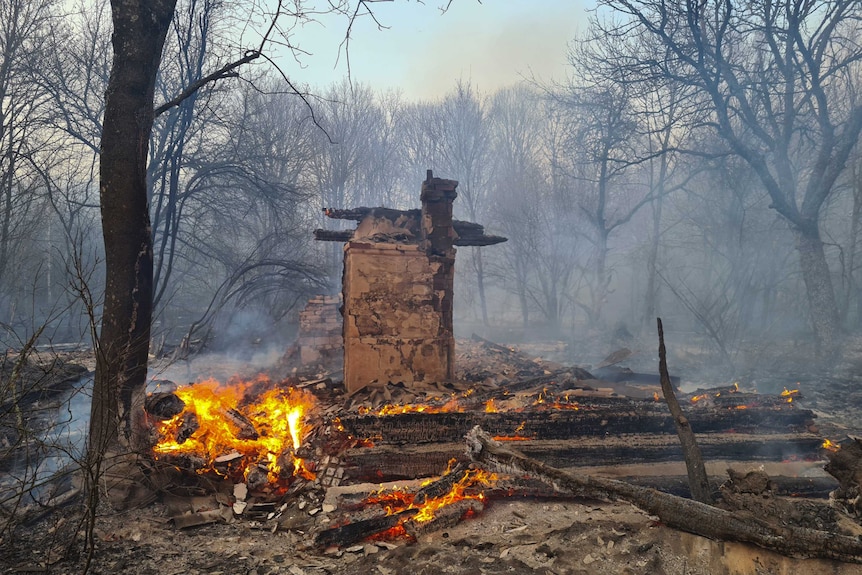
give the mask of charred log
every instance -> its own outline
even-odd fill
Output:
[[[250,420],[240,412],[233,408],[227,408],[223,410],[223,412],[227,419],[238,429],[234,435],[239,439],[251,440],[255,440],[259,438],[259,434]]]
[[[176,443],[181,444],[188,440],[200,427],[199,421],[195,413],[190,412],[183,416],[178,427],[175,439]]]
[[[389,515],[385,515],[357,521],[322,531],[315,537],[315,544],[321,547],[340,546],[347,546],[391,529],[402,523],[410,517],[418,513],[418,509],[408,509],[403,511]]]
[[[478,514],[483,510],[484,506],[482,502],[474,499],[466,499],[458,501],[435,510],[433,518],[429,521],[419,522],[414,517],[404,522],[403,526],[406,533],[415,539],[417,539],[424,534],[454,526],[465,516]]]
[[[430,483],[416,492],[413,501],[415,505],[423,505],[427,500],[438,498],[449,493],[456,484],[464,477],[464,473],[467,467],[464,463],[458,463],[450,472],[445,474],[437,480]]]
[[[606,398],[595,400],[585,398],[569,409],[533,410],[524,413],[514,412],[487,413],[481,412],[409,413],[382,416],[374,415],[345,416],[340,419],[347,432],[358,438],[375,438],[375,442],[400,445],[451,442],[459,441],[473,426],[480,425],[494,436],[540,440],[562,440],[574,437],[634,434],[671,434],[675,432],[675,424],[664,405],[658,402],[630,400],[625,398]],[[773,409],[752,407],[744,409],[710,410],[690,413],[690,423],[699,433],[736,432],[773,432],[784,433],[803,430],[814,417],[812,411],[792,408]],[[601,405],[614,405],[613,409],[605,409]]]
[[[176,394],[163,392],[150,395],[145,402],[145,411],[150,415],[160,420],[168,420],[180,414],[185,407],[185,403]]]
[[[502,473],[519,473],[542,479],[559,490],[590,498],[627,501],[647,512],[656,515],[668,526],[713,539],[750,543],[791,556],[830,558],[849,562],[862,563],[862,541],[857,538],[814,529],[776,524],[748,513],[727,511],[700,502],[682,498],[619,481],[565,472],[548,466],[501,445],[477,427],[467,436],[468,454],[475,461]]]
[[[576,436],[562,440],[538,441],[519,441],[512,445],[526,455],[549,465],[561,468],[624,465],[683,461],[682,451],[676,438],[670,435],[658,436],[625,435],[617,437],[588,437]],[[465,460],[462,437],[459,441],[437,444],[361,447],[349,449],[342,454],[345,478],[357,482],[374,482],[421,478],[436,475],[452,459]],[[710,434],[698,436],[703,456],[707,459],[744,462],[759,461],[813,460],[818,457],[822,438],[813,434],[778,434],[770,435]],[[835,488],[836,482],[830,478],[818,488],[821,493]],[[794,493],[799,488],[787,486],[788,492]]]

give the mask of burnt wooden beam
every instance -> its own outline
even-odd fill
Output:
[[[509,239],[501,236],[489,235],[482,234],[481,236],[467,237],[460,236],[454,240],[453,245],[461,247],[480,247],[494,245],[505,242]]]
[[[392,514],[380,516],[348,523],[348,524],[332,528],[319,532],[315,539],[315,544],[320,547],[341,546],[347,546],[395,527],[420,511],[417,509],[409,509]]]
[[[358,222],[368,216],[380,217],[394,221],[401,217],[419,219],[421,211],[417,209],[407,210],[400,210],[382,207],[359,207],[351,209],[344,209],[324,208],[324,213],[328,218],[354,221]],[[457,236],[453,244],[462,247],[473,246],[477,247],[493,245],[507,241],[505,237],[485,234],[483,226],[477,223],[460,220],[452,220],[452,225]],[[345,242],[353,238],[353,230],[334,230],[316,229],[314,233],[315,240],[322,241]]]
[[[561,440],[581,436],[603,437],[626,434],[675,434],[675,424],[663,403],[623,398],[605,398],[605,404],[617,403],[616,409],[603,408],[579,398],[578,409],[553,409],[491,413],[481,412],[407,413],[382,416],[376,415],[343,416],[339,419],[349,434],[361,439],[373,438],[376,444],[421,444],[459,441],[473,426],[480,425],[494,436],[518,437],[535,440]],[[753,432],[764,433],[768,431],[782,433],[804,430],[815,416],[810,410],[797,409],[789,405],[781,408],[758,408],[693,411],[689,416],[692,425],[701,433]]]
[[[347,242],[353,237],[354,230],[338,230],[316,229],[313,231],[314,239],[318,241]]]
[[[820,557],[862,564],[862,542],[859,538],[832,532],[775,523],[747,512],[726,511],[700,502],[675,496],[652,489],[634,485],[621,481],[562,471],[544,464],[498,443],[477,427],[467,437],[467,450],[472,460],[490,469],[503,473],[522,474],[543,480],[557,490],[589,498],[626,501],[653,515],[668,526],[713,539],[749,543],[784,554],[797,557]]]
[[[512,442],[511,445],[523,453],[548,465],[564,468],[599,466],[615,466],[682,461],[682,452],[676,437],[672,435],[647,437],[640,435],[627,435],[616,437],[573,437],[566,440]],[[452,458],[464,460],[463,443],[459,441],[440,444],[394,446],[381,444],[370,448],[352,448],[342,453],[345,479],[355,482],[375,482],[422,478],[436,475]],[[823,438],[813,434],[782,434],[745,436],[740,434],[704,434],[697,436],[703,455],[710,460],[745,462],[777,462],[795,460],[817,460]]]

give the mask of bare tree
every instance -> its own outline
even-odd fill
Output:
[[[38,243],[37,239],[43,229],[48,206],[39,174],[44,158],[45,134],[42,129],[49,113],[50,95],[36,82],[35,63],[50,52],[52,42],[48,31],[54,3],[48,0],[33,1],[10,0],[0,4],[0,294],[0,311],[5,319],[14,320],[15,296],[19,292],[16,278],[28,278],[31,274],[25,272],[26,261],[41,261],[42,257],[25,257]]]
[[[855,40],[860,34],[859,3],[847,0],[813,3],[767,0],[738,4],[727,1],[695,2],[689,0],[659,1],[606,0],[599,4],[622,18],[593,22],[600,32],[615,38],[645,38],[644,45],[656,40],[667,48],[667,58],[656,59],[653,50],[645,54],[637,49],[638,42],[628,44],[636,48],[616,63],[639,79],[670,78],[697,89],[700,101],[711,113],[707,125],[717,131],[732,152],[744,159],[753,169],[771,198],[772,206],[794,229],[813,325],[819,342],[831,351],[839,327],[836,302],[820,230],[820,214],[862,130],[862,105],[850,97],[854,92],[848,88],[853,68],[862,55],[862,46]]]

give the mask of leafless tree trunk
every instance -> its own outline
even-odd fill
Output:
[[[113,62],[107,92],[101,147],[100,180],[100,200],[104,241],[106,246],[106,286],[92,404],[89,442],[91,457],[99,458],[110,452],[118,454],[133,453],[145,448],[143,411],[151,319],[153,257],[146,177],[149,143],[154,113],[154,87],[167,31],[174,13],[176,0],[117,0],[113,6]]]
[[[652,81],[657,78],[678,81],[697,89],[712,116],[707,122],[724,140],[731,151],[749,164],[772,199],[771,206],[796,230],[801,269],[807,290],[812,324],[825,352],[832,354],[839,326],[835,295],[818,228],[821,209],[840,176],[862,129],[862,104],[852,99],[852,70],[862,55],[858,42],[860,7],[854,0],[838,0],[827,4],[794,2],[789,0],[762,0],[746,4],[718,1],[696,3],[686,0],[604,0],[599,4],[612,10],[619,18],[593,22],[600,32],[613,37],[642,38],[621,62],[634,79]],[[656,41],[666,48],[669,57],[662,59],[638,50]]]

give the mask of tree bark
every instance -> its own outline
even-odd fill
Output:
[[[816,223],[796,228],[797,247],[800,258],[800,265],[808,299],[810,316],[815,335],[816,355],[828,357],[835,353],[839,329],[838,310],[833,285],[818,227]]]
[[[106,285],[92,402],[89,444],[91,459],[103,457],[109,453],[125,456],[145,448],[143,421],[148,349],[151,323],[153,258],[146,178],[149,142],[153,121],[154,86],[167,31],[175,10],[176,0],[112,0],[113,37],[113,62],[108,86],[101,144],[100,177],[100,206],[105,247]]]

